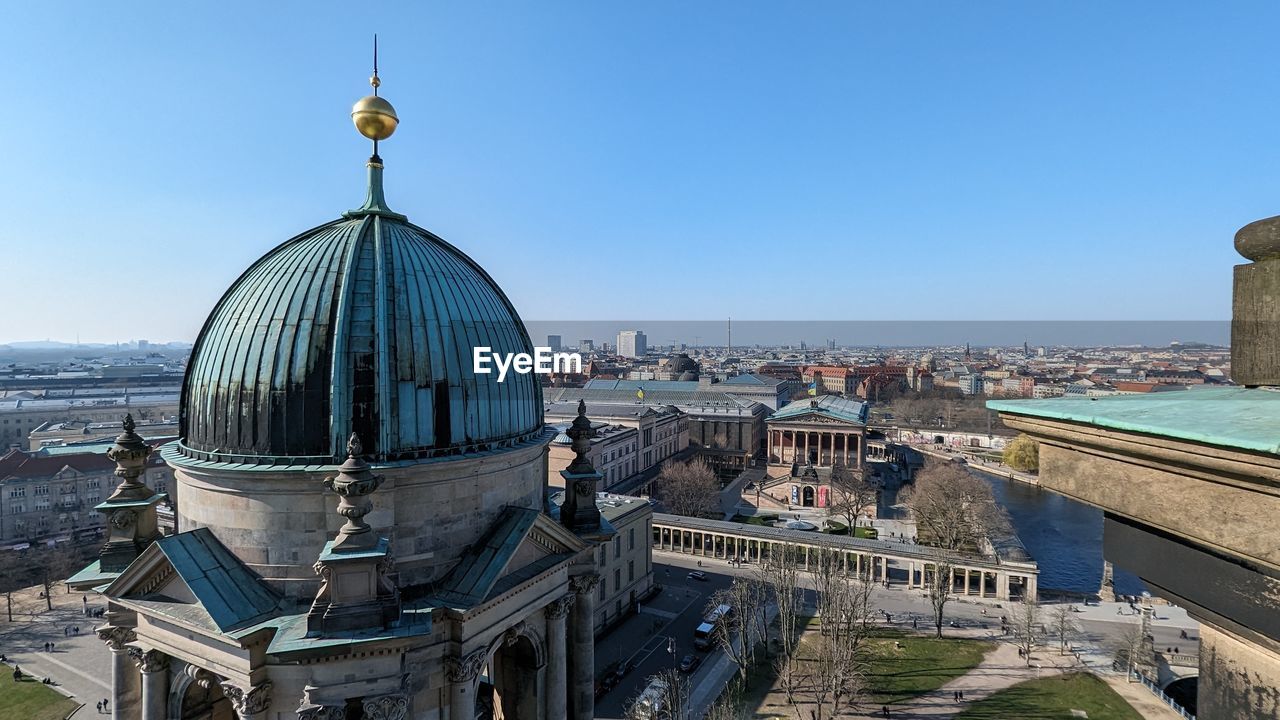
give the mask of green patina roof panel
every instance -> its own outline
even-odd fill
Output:
[[[226,632],[257,622],[276,613],[281,598],[218,541],[206,527],[162,538],[154,543],[166,557],[179,577],[185,582],[219,630]]]
[[[816,414],[847,422],[866,425],[868,409],[867,402],[831,395],[824,395],[815,397],[793,401],[771,415],[770,420],[781,420],[811,414]]]
[[[1102,397],[1067,397],[1033,400],[991,400],[986,403],[988,408],[1003,413],[1080,423],[1098,427],[1167,437],[1219,446],[1280,455],[1280,391],[1263,388],[1233,387],[1193,388],[1182,392]]]

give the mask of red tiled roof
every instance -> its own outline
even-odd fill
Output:
[[[25,478],[51,477],[67,467],[86,473],[97,473],[113,471],[116,464],[103,454],[93,453],[79,453],[62,455],[44,456],[14,450],[0,458],[0,480],[12,477]]]

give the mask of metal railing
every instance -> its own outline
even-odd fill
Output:
[[[1162,690],[1158,684],[1139,671],[1135,670],[1132,673],[1134,678],[1140,682],[1157,697],[1182,717],[1188,720],[1196,720],[1196,715],[1188,711],[1182,707]]]

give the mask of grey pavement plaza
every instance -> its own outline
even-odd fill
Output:
[[[0,607],[0,651],[10,666],[17,664],[25,674],[51,678],[61,690],[88,706],[76,715],[81,718],[93,715],[95,703],[110,696],[111,677],[110,652],[105,644],[97,638],[94,628],[105,623],[105,619],[87,617],[83,612],[82,595],[78,593],[67,594],[59,587],[54,590],[55,607],[52,611],[15,613],[14,622],[7,622]],[[79,626],[79,635],[67,635],[67,629]],[[53,652],[45,652],[44,645],[47,641],[54,644]],[[102,607],[103,603],[90,600],[89,607]]]

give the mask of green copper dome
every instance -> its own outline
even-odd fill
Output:
[[[369,197],[364,207],[285,242],[254,263],[225,293],[203,326],[190,357],[181,400],[181,441],[170,454],[203,461],[280,465],[340,463],[349,435],[357,432],[370,459],[384,462],[486,451],[535,439],[542,431],[542,391],[536,375],[509,373],[501,384],[496,376],[473,373],[473,347],[488,346],[496,353],[533,352],[523,322],[501,290],[474,261],[438,237],[387,209],[381,195],[381,164],[371,164]]]

